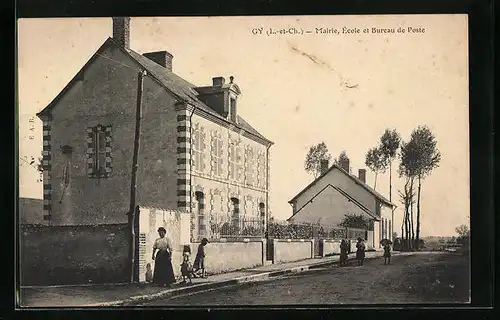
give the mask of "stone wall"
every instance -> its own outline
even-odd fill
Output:
[[[126,224],[117,224],[115,225],[64,226],[49,227],[45,226],[21,225],[20,232],[20,250],[21,286],[73,284],[108,283],[127,282],[130,278],[127,272],[129,264],[128,257],[128,232]]]

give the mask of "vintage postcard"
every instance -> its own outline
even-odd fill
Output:
[[[211,17],[135,17],[18,19],[19,160],[20,284],[17,300],[19,307],[300,305],[429,304],[470,303],[469,196],[469,125],[468,16],[458,15],[398,15]]]

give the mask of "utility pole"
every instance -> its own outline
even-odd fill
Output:
[[[137,93],[136,116],[133,157],[132,165],[131,182],[130,205],[128,217],[129,239],[129,252],[128,252],[130,260],[130,283],[134,282],[135,274],[135,266],[136,262],[135,251],[135,245],[136,241],[135,228],[136,202],[137,180],[138,161],[140,142],[140,135],[142,112],[143,77],[146,75],[146,71],[140,71],[138,74],[138,86]]]

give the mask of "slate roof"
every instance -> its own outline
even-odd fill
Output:
[[[347,199],[366,213],[372,218],[377,221],[381,220],[380,219],[376,214],[372,212],[367,208],[359,201],[340,188],[335,186],[331,184],[328,184],[315,195],[305,204],[300,208],[289,218],[286,220],[288,221],[292,220],[308,203],[318,196],[325,190],[330,187],[337,191],[338,192]]]
[[[179,99],[191,104],[197,108],[225,122],[229,122],[228,120],[198,99],[198,93],[195,89],[197,86],[185,80],[169,70],[138,53],[130,49],[126,49],[118,45],[112,38],[108,38],[101,47],[98,52],[108,45],[113,45],[119,48],[141,66],[165,87],[169,91]],[[271,144],[273,143],[261,134],[242,118],[238,115],[238,123],[233,125],[240,128],[253,135]],[[54,100],[45,108],[36,115],[40,115],[52,108],[63,93],[68,90],[72,83],[76,80],[77,76],[75,76]],[[82,69],[83,70],[98,54],[97,52]]]
[[[318,182],[325,176],[330,172],[335,169],[336,169],[343,173],[351,179],[357,184],[362,187],[383,203],[389,206],[396,207],[396,205],[392,203],[382,195],[355,176],[349,173],[339,166],[334,163],[327,171],[318,177],[313,181],[294,197],[289,201],[289,204],[293,202],[301,195]]]

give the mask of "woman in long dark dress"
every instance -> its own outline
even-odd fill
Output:
[[[172,254],[172,248],[171,241],[166,235],[166,231],[163,227],[159,227],[158,232],[160,238],[156,239],[153,248],[152,259],[155,260],[154,272],[153,279],[153,283],[163,286],[168,286],[176,282],[174,274],[171,260]]]
[[[356,258],[358,261],[358,265],[361,266],[362,266],[364,261],[365,255],[365,246],[362,238],[357,238],[358,241],[356,245],[357,250],[356,253]]]

